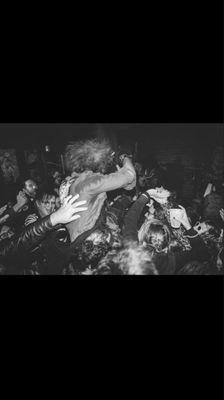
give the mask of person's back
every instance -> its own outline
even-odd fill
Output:
[[[70,145],[66,153],[66,157],[67,163],[72,174],[62,185],[60,189],[60,197],[62,204],[64,196],[69,195],[79,194],[81,200],[87,200],[88,211],[82,214],[79,219],[67,225],[72,243],[84,233],[87,237],[93,229],[97,226],[99,228],[101,223],[105,224],[104,207],[104,203],[107,198],[106,192],[122,188],[129,190],[133,189],[136,184],[136,174],[132,163],[128,157],[123,157],[123,166],[113,173],[106,174],[108,165],[111,167],[111,156],[112,150],[107,142],[99,142],[95,140],[92,141],[80,142]]]

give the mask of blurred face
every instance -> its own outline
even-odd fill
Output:
[[[56,171],[53,176],[55,184],[58,186],[62,183],[62,177],[60,173],[61,172]]]
[[[36,195],[38,187],[36,183],[32,180],[30,179],[26,181],[24,187],[25,185],[25,191],[29,196],[34,198]]]
[[[162,247],[164,241],[164,237],[161,233],[157,232],[159,233],[154,233],[151,238],[151,243],[153,247],[158,248]]]
[[[13,230],[9,227],[5,225],[4,225],[1,230],[0,235],[0,241],[6,239],[4,238],[9,238],[13,236],[14,234]]]
[[[54,211],[56,207],[56,197],[54,196],[48,197],[46,196],[41,202],[37,202],[37,205],[40,216],[43,217],[47,216],[54,212]]]

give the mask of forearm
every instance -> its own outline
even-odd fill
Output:
[[[123,235],[125,240],[132,240],[137,241],[138,239],[137,225],[141,215],[142,211],[149,199],[146,194],[142,194],[135,202],[130,209],[127,214],[124,221],[124,226]]]
[[[13,207],[6,209],[4,213],[1,216],[0,220],[0,224],[7,222],[7,223],[12,221],[16,215],[22,208],[24,206],[19,205],[17,202]]]
[[[6,258],[7,257],[15,257],[21,251],[29,251],[33,247],[38,245],[45,237],[48,232],[52,231],[53,227],[51,222],[50,217],[46,217],[39,221],[38,221],[24,229],[23,232],[7,241],[8,242],[2,241],[0,248],[0,257]]]

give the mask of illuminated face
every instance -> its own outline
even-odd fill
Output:
[[[56,197],[54,196],[46,196],[46,198],[44,198],[42,202],[37,202],[37,205],[40,216],[43,217],[47,216],[54,212],[56,207]]]
[[[36,183],[31,179],[30,179],[26,181],[24,187],[25,185],[25,191],[30,197],[34,198],[36,195],[38,187]]]

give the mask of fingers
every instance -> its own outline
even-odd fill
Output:
[[[66,205],[72,197],[72,195],[70,195],[66,197],[65,196],[63,204]]]
[[[87,207],[80,207],[79,208],[75,208],[75,210],[72,210],[76,212],[85,211],[89,208]]]
[[[72,204],[70,205],[77,207],[81,205],[83,205],[87,203],[87,201],[85,200],[76,202],[75,200],[69,203]]]
[[[71,197],[69,199],[69,203],[72,204],[79,198],[79,194],[77,194],[73,196],[72,195],[68,196]]]

